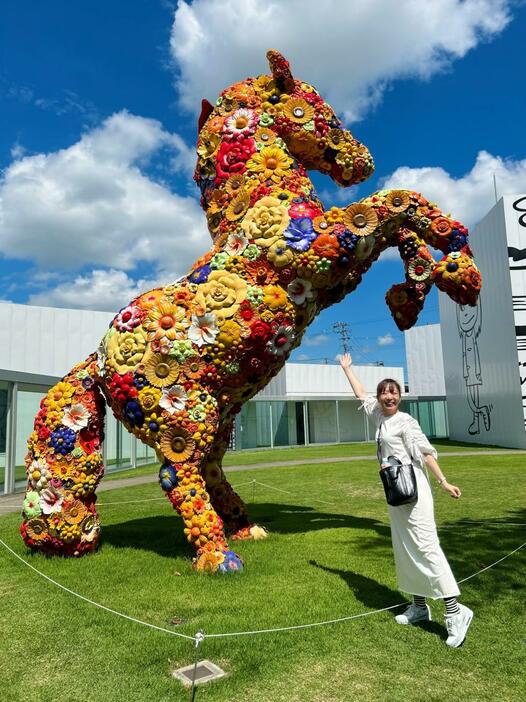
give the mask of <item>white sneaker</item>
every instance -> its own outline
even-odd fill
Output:
[[[427,605],[423,608],[417,606],[413,603],[408,606],[404,613],[400,614],[395,617],[396,622],[403,625],[414,624],[420,621],[431,621],[431,612],[429,606]]]
[[[454,648],[459,647],[464,641],[473,617],[473,611],[461,604],[459,604],[460,611],[458,614],[445,617],[445,622],[448,634],[449,635],[446,641],[447,645]]]

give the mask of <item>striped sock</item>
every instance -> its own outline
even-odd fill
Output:
[[[422,608],[422,609],[426,607],[426,601],[425,597],[421,596],[413,595],[413,599],[415,606]]]
[[[460,609],[456,597],[447,597],[449,598],[444,598],[444,602],[446,607],[446,616],[450,616],[455,615],[460,613]]]

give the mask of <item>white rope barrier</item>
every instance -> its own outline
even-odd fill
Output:
[[[262,487],[290,495],[294,496],[298,499],[310,500],[314,502],[318,502],[329,505],[333,505],[334,503],[307,496],[296,495],[296,493],[269,485],[256,480],[252,480],[235,486],[231,486],[233,490],[237,491],[240,487],[245,487],[249,485],[261,485]],[[153,501],[166,501],[166,496],[160,496],[158,497],[129,500],[108,502],[97,502],[97,507],[141,503]]]
[[[161,496],[153,498],[148,498],[131,500],[108,502],[97,502],[95,507],[119,505],[149,502],[154,501],[159,501],[164,500],[168,505],[168,502],[165,496]]]
[[[405,604],[407,602],[402,602],[384,608],[336,619],[300,625],[270,629],[253,630],[242,632],[233,632],[213,634],[206,634],[206,638],[220,638],[238,636],[255,635],[265,633],[269,633],[310,628],[349,621],[360,618],[387,611]],[[488,566],[465,578],[458,581],[459,584],[465,582],[482,573],[508,558],[526,546],[526,541],[516,549]]]
[[[484,521],[464,520],[460,520],[459,524],[463,526],[477,525],[496,526],[506,525],[507,526],[517,526],[526,527],[526,523],[510,522],[502,522],[500,521],[496,522]],[[459,525],[444,525],[439,528],[453,528]]]
[[[128,620],[165,633],[192,641],[197,645],[205,638],[221,638],[254,635],[306,629],[350,621],[390,610],[405,604],[405,602],[398,603],[387,607],[358,614],[324,621],[291,626],[236,632],[229,632],[206,634],[199,632],[202,637],[198,643],[196,636],[190,636],[151,624],[117,611],[83,596],[57,582],[37,569],[20,556],[0,538],[0,543],[16,558],[29,568],[48,581],[59,588],[80,599],[101,609]],[[459,585],[486,571],[510,557],[526,546],[526,541],[518,547],[498,560],[467,577],[458,581]]]
[[[195,637],[176,632],[138,619],[117,611],[88,598],[66,587],[43,573],[33,566],[20,556],[0,538],[0,542],[11,554],[25,565],[43,578],[59,588],[72,595],[92,605],[115,615],[128,620],[162,632],[185,639],[195,641]]]
[[[462,579],[457,582],[461,584],[486,571],[505,560],[509,557],[516,553],[523,548],[526,544],[525,542],[511,552],[488,566],[485,567],[473,574]]]
[[[302,496],[290,491],[289,491],[266,484],[256,480],[252,481],[253,484],[261,485],[263,487],[283,493],[294,496],[295,498],[300,499],[310,500],[314,502],[318,502],[329,505],[333,506],[334,503],[321,500],[314,498]]]
[[[109,502],[97,502],[96,505],[97,507],[104,506],[140,503],[154,501],[163,501],[169,504],[169,501],[167,501],[166,496],[157,496],[159,497],[130,500]],[[247,485],[251,485],[254,481],[248,481],[250,482],[243,483],[237,486],[231,486],[234,490]]]

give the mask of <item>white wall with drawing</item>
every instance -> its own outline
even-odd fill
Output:
[[[483,276],[483,287],[477,308],[457,306],[444,295],[439,295],[442,342],[450,435],[451,439],[521,448],[526,448],[526,275],[526,195],[502,197],[470,234],[470,242],[476,262]]]

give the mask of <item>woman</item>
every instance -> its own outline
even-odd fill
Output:
[[[415,503],[397,506],[388,506],[398,585],[399,589],[412,595],[414,603],[394,619],[400,624],[414,624],[420,621],[431,621],[431,613],[425,598],[443,599],[446,607],[445,621],[448,634],[447,645],[456,648],[463,643],[473,616],[472,610],[456,602],[460,592],[447,560],[440,546],[434,519],[432,492],[425,466],[432,472],[441,487],[456,500],[462,495],[460,489],[447,481],[437,462],[437,453],[425,436],[416,420],[398,409],[401,399],[401,387],[395,380],[385,379],[378,384],[376,399],[368,396],[365,389],[353,372],[351,355],[347,353],[341,357],[340,362],[356,396],[362,401],[365,411],[375,422],[379,440],[380,460],[393,456],[405,464],[412,462],[414,467],[419,497]]]

